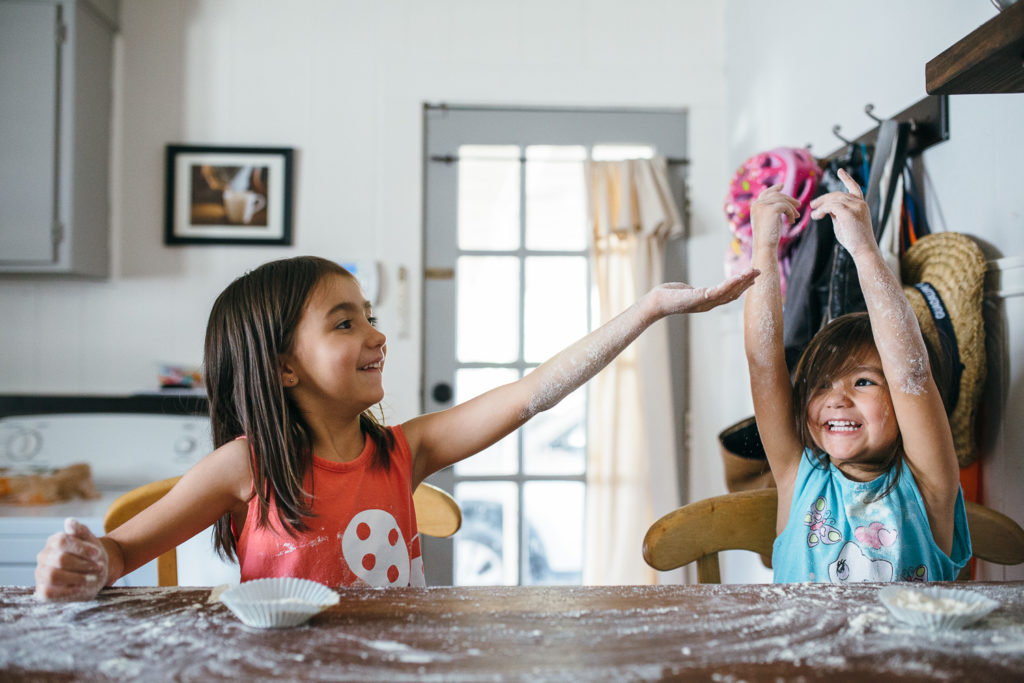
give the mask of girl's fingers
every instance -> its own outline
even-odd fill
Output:
[[[716,287],[714,289],[728,289],[739,288],[741,291],[751,284],[761,272],[755,268],[750,268],[745,271],[731,277]]]
[[[777,184],[764,189],[754,201],[770,202],[769,201],[783,200],[794,205],[799,205],[799,203],[796,199],[781,191],[782,184]]]
[[[61,554],[67,554],[77,556],[90,561],[97,562],[99,561],[103,553],[102,549],[99,545],[98,541],[90,542],[77,537],[66,534],[59,534],[55,540],[54,547],[57,552]]]
[[[94,598],[102,587],[95,582],[82,582],[76,585],[70,585],[54,583],[42,584],[37,582],[35,596],[40,599],[57,601],[64,600],[86,600]]]
[[[825,213],[834,213],[838,210],[852,210],[856,204],[858,204],[863,201],[848,193],[839,192],[835,193],[830,193],[817,198],[811,202],[812,216],[816,218]]]
[[[90,599],[95,596],[106,582],[107,564],[106,554],[98,539],[84,524],[73,518],[67,518],[64,523],[64,531],[51,536],[37,558],[36,577],[36,595],[42,599],[57,600]]]
[[[850,194],[859,199],[863,199],[863,194],[859,185],[845,170],[840,168],[838,172],[838,176],[845,186]]]
[[[49,565],[57,569],[80,574],[94,574],[102,570],[97,562],[75,554],[63,553],[52,557],[49,562]]]
[[[752,284],[761,271],[751,268],[713,287],[695,288],[685,283],[677,282],[663,283],[657,288],[661,293],[659,297],[661,310],[667,314],[705,311],[738,298]]]
[[[795,208],[799,208],[800,202],[794,198],[780,192],[777,192],[771,195],[762,194],[755,202],[763,205],[766,204],[770,206],[781,205],[789,206]]]
[[[98,540],[89,527],[72,517],[64,519],[64,529],[67,534],[81,538],[85,540],[94,542]]]
[[[35,593],[38,598],[49,600],[62,600],[89,599],[95,596],[103,586],[105,577],[102,572],[94,571],[76,571],[52,566],[40,565],[35,571],[36,587]]]
[[[704,290],[704,298],[714,303],[725,303],[736,299],[747,289],[751,286],[761,271],[751,268],[744,272],[734,276],[722,283],[712,288]]]

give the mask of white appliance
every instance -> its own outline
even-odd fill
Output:
[[[119,396],[0,396],[0,466],[15,472],[38,471],[83,462],[90,464],[93,480],[102,497],[93,501],[80,499],[49,505],[0,504],[0,585],[34,585],[35,558],[49,536],[62,529],[65,517],[77,517],[98,536],[103,534],[103,517],[109,504],[121,494],[148,482],[181,475],[213,449],[204,396],[178,393]],[[238,582],[238,565],[225,563],[213,553],[210,529],[178,547],[178,585],[215,585]],[[155,562],[151,562],[121,579],[116,585],[143,586],[157,584]]]

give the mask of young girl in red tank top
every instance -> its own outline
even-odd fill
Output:
[[[267,263],[230,284],[214,303],[206,333],[205,366],[215,450],[189,470],[166,496],[105,537],[97,538],[82,524],[69,519],[65,532],[53,535],[37,558],[36,595],[48,599],[89,599],[114,581],[213,524],[217,549],[239,561],[243,580],[274,576],[306,577],[333,586],[364,584],[378,586],[423,585],[423,573],[412,501],[413,491],[428,475],[481,451],[557,403],[603,368],[652,323],[670,314],[705,311],[737,298],[754,280],[757,271],[748,271],[713,288],[694,288],[678,282],[656,286],[623,313],[554,356],[525,377],[443,411],[420,416],[392,428],[384,428],[369,411],[382,400],[386,342],[355,277],[336,264],[316,257],[299,257]]]

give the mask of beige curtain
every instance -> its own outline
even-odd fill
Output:
[[[660,321],[643,333],[631,346],[591,381],[588,423],[587,504],[584,574],[584,584],[648,584],[666,578],[648,567],[641,555],[642,538],[653,520],[679,505],[669,346],[665,321]],[[670,190],[665,158],[589,163],[587,167],[589,214],[593,230],[592,262],[599,301],[599,324],[609,320],[662,280],[665,245],[669,238],[682,233],[682,224]]]

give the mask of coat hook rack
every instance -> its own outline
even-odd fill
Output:
[[[849,140],[842,136],[839,132],[841,128],[839,124],[835,124],[832,128],[832,132],[839,140],[843,142],[847,145],[855,144],[854,142]]]
[[[949,138],[948,107],[948,95],[926,97],[890,118],[899,121],[909,123],[911,127],[911,133],[908,140],[908,156],[918,156],[926,149]],[[823,158],[822,162],[828,162],[846,153],[849,146],[863,144],[872,147],[877,139],[879,129],[878,125],[853,140],[848,140],[839,134],[840,127],[837,123],[832,129],[833,134],[844,142],[843,146]],[[867,104],[863,110],[870,118],[879,123],[883,120],[874,115],[874,104]]]

